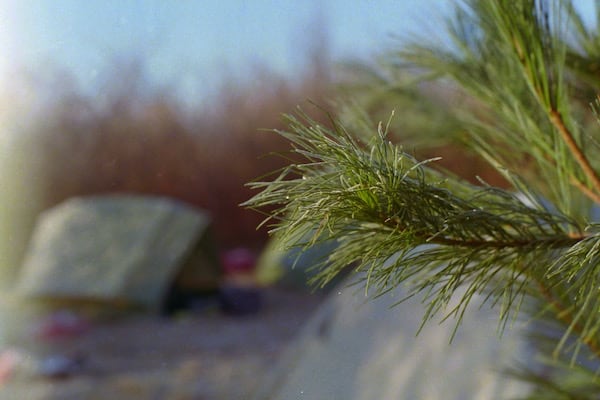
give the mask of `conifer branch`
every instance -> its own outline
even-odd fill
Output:
[[[490,290],[497,300],[510,291],[509,302],[520,293],[513,286],[525,288],[522,279],[536,277],[543,279],[545,272],[533,271],[525,273],[518,268],[519,263],[533,256],[539,261],[555,250],[569,249],[588,237],[575,221],[537,206],[525,204],[511,193],[491,187],[478,187],[450,178],[443,178],[390,143],[381,129],[371,144],[364,143],[336,122],[332,131],[305,117],[304,122],[289,116],[291,131],[279,132],[294,143],[294,151],[306,157],[307,162],[292,165],[271,182],[255,182],[249,186],[263,190],[244,205],[259,208],[276,206],[278,210],[273,215],[273,231],[282,236],[288,244],[303,247],[315,242],[317,236],[325,234],[328,239],[337,241],[340,245],[323,263],[318,279],[325,284],[348,264],[368,272],[368,284],[382,291],[419,276],[414,287],[416,291],[432,291],[430,316],[441,310],[462,282],[471,285],[471,292],[460,305],[465,308],[473,293]],[[496,276],[517,274],[497,288]],[[422,245],[430,246],[413,254],[409,250]],[[384,261],[394,258],[402,253],[390,266],[383,266]],[[450,265],[437,271],[436,267],[446,262]]]
[[[540,238],[529,240],[509,240],[505,241],[487,240],[462,240],[440,237],[435,237],[427,241],[430,243],[447,246],[473,248],[480,248],[485,247],[495,249],[527,247],[543,247],[549,249],[569,248],[585,238],[583,235],[569,235],[567,236]]]
[[[253,182],[250,186],[261,191],[244,205],[259,209],[276,209],[270,214],[271,232],[287,245],[307,248],[322,240],[333,241],[338,245],[318,267],[317,282],[326,283],[349,265],[364,273],[365,288],[375,288],[375,295],[407,284],[409,295],[424,294],[424,323],[439,313],[457,317],[457,325],[476,294],[485,294],[485,301],[500,308],[501,329],[511,316],[518,315],[523,298],[531,299],[529,312],[553,329],[538,335],[553,348],[553,379],[531,373],[525,377],[540,386],[530,399],[546,399],[545,394],[559,395],[563,398],[598,398],[600,360],[600,225],[591,221],[590,200],[600,206],[600,175],[592,165],[599,148],[585,146],[582,132],[598,134],[579,120],[584,111],[574,93],[579,86],[577,67],[590,71],[592,49],[600,49],[600,35],[587,35],[582,20],[568,1],[545,2],[540,0],[505,1],[465,0],[448,29],[454,45],[445,48],[419,40],[392,57],[392,70],[408,63],[429,78],[447,76],[463,94],[470,95],[468,107],[447,107],[456,117],[452,124],[471,134],[470,143],[525,196],[485,185],[474,186],[430,168],[431,160],[419,162],[390,142],[381,125],[370,141],[364,124],[356,125],[362,131],[349,133],[339,121],[334,121],[330,130],[307,118],[288,117],[289,131],[279,131],[305,161],[291,165],[270,181]],[[573,44],[560,17],[564,9],[573,22],[582,52],[575,64],[570,58]],[[517,177],[506,168],[522,166],[525,159],[530,170]],[[572,367],[585,357],[588,364]],[[385,90],[385,79],[377,88]]]
[[[491,238],[481,239],[472,239],[456,238],[445,236],[441,233],[437,233],[432,236],[428,236],[425,234],[413,229],[413,234],[415,238],[424,243],[455,247],[470,248],[482,248],[499,249],[512,248],[535,247],[541,247],[549,249],[554,249],[567,248],[572,246],[587,238],[587,235],[580,233],[565,233],[565,235],[557,236],[538,237],[526,239],[513,238],[509,238],[497,240]],[[392,218],[383,218],[382,225],[390,227],[394,229],[403,230],[410,229],[409,227],[402,224],[396,216]]]

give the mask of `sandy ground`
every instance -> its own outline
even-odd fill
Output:
[[[46,347],[46,357],[53,354],[72,356],[81,360],[81,366],[70,376],[62,379],[44,377],[36,373],[17,375],[0,386],[0,400],[79,400],[92,399],[129,400],[134,399],[167,400],[224,400],[249,399],[267,373],[275,368],[279,355],[301,329],[304,323],[323,299],[323,295],[311,295],[305,292],[272,288],[264,291],[264,307],[257,315],[238,317],[225,315],[214,308],[170,318],[151,316],[138,316],[94,323],[88,333]]]

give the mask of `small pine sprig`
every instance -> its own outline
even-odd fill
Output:
[[[350,264],[357,270],[366,272],[365,285],[380,294],[407,282],[411,293],[426,293],[426,321],[441,311],[460,317],[475,294],[485,293],[491,304],[500,304],[502,320],[506,321],[526,294],[537,292],[543,297],[552,296],[554,304],[565,299],[554,298],[561,283],[579,276],[586,267],[577,272],[570,263],[572,252],[585,251],[590,244],[600,242],[574,220],[547,208],[530,193],[527,200],[507,191],[487,186],[475,186],[454,178],[444,177],[426,165],[434,160],[419,162],[386,139],[385,129],[380,126],[371,143],[364,143],[335,122],[330,130],[305,116],[301,119],[289,116],[290,130],[278,132],[293,143],[294,151],[307,161],[289,166],[271,181],[253,182],[250,187],[263,190],[243,205],[260,209],[276,207],[270,218],[272,231],[291,246],[309,246],[324,236],[339,244],[324,262],[316,280],[324,285]],[[450,299],[460,291],[462,299],[451,310],[447,309]],[[579,313],[570,322],[580,324],[584,316]],[[587,322],[583,325],[600,326],[600,321]],[[568,298],[573,292],[572,287],[563,294]]]

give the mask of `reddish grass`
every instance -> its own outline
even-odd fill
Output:
[[[309,99],[319,102],[329,95],[331,85],[321,66],[308,71],[295,83],[277,76],[265,69],[259,70],[242,82],[227,82],[210,101],[210,107],[189,111],[168,92],[142,93],[146,83],[139,68],[128,69],[116,65],[108,89],[98,98],[85,97],[74,85],[52,84],[55,91],[39,116],[36,135],[39,147],[43,149],[42,169],[44,173],[43,203],[45,209],[73,196],[113,193],[153,194],[175,198],[210,212],[213,218],[217,243],[224,248],[241,245],[261,247],[266,238],[266,230],[255,230],[263,218],[259,213],[237,206],[252,195],[245,183],[285,165],[285,159],[265,154],[288,151],[289,146],[279,135],[262,129],[283,128],[281,114],[294,111],[297,105]],[[66,75],[58,80],[70,80]]]
[[[295,108],[309,99],[321,105],[334,96],[329,66],[318,57],[314,57],[302,76],[294,82],[282,78],[265,69],[255,71],[243,81],[224,80],[216,95],[208,100],[208,105],[190,111],[168,91],[148,91],[141,63],[132,63],[133,69],[117,65],[108,74],[107,87],[94,98],[84,95],[67,74],[57,75],[50,85],[34,81],[32,86],[46,95],[48,99],[33,117],[37,122],[34,126],[36,142],[43,151],[40,163],[44,175],[42,208],[48,208],[70,197],[111,193],[130,193],[159,195],[175,198],[209,211],[213,218],[217,244],[223,249],[241,245],[260,248],[268,237],[265,230],[255,230],[264,217],[257,212],[239,207],[240,203],[251,197],[252,193],[245,185],[249,181],[284,166],[287,162],[284,158],[264,155],[289,151],[289,144],[270,129],[283,128],[282,113],[294,112]],[[472,178],[477,174],[492,180],[496,179],[482,161],[473,157],[468,158],[458,149],[442,149],[446,160],[444,166],[461,175]],[[324,119],[323,112],[317,111],[312,117]],[[426,155],[438,155],[429,150]]]

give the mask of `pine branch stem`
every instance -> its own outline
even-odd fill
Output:
[[[550,249],[558,249],[572,246],[587,238],[585,234],[571,232],[563,236],[558,236],[527,239],[499,240],[494,239],[486,240],[480,240],[455,238],[439,235],[428,235],[426,232],[413,232],[417,239],[429,244],[469,248],[486,248],[499,249],[531,247],[544,247]],[[405,230],[407,227],[396,222],[392,222],[393,220],[388,219],[383,221],[383,225],[396,229]]]
[[[579,180],[577,178],[573,177],[571,182],[574,186],[590,199],[595,202],[595,203],[600,204],[600,194],[598,194],[591,189],[589,187]]]
[[[428,243],[450,246],[473,248],[484,247],[497,249],[531,247],[545,247],[549,249],[553,249],[571,247],[585,238],[584,236],[571,236],[567,237],[553,237],[540,239],[524,240],[471,240],[455,239],[443,237],[435,237],[430,240],[427,240]]]
[[[595,193],[600,193],[600,177],[592,166],[582,150],[576,142],[571,132],[566,125],[562,116],[556,109],[550,109],[549,116],[550,120],[558,131],[577,162],[580,166],[585,174],[588,178],[593,186],[594,190],[588,190],[585,192],[588,197],[593,193],[594,195],[592,199],[599,204],[600,197]]]

